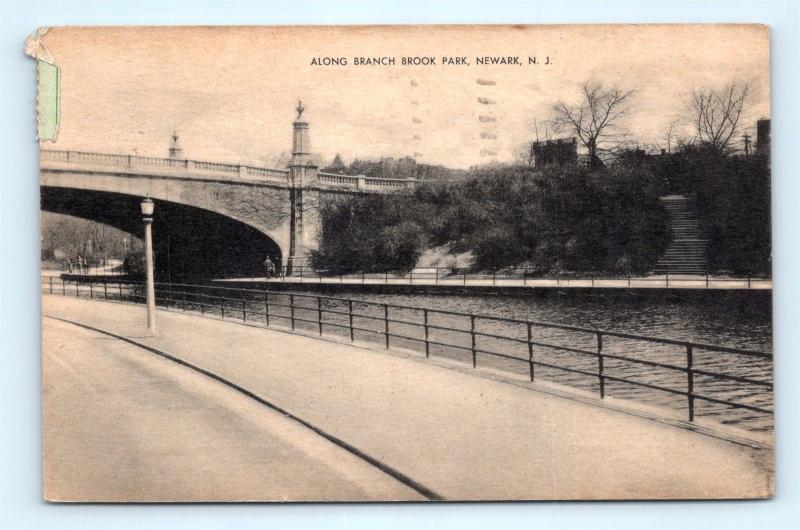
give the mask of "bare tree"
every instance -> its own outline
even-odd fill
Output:
[[[669,124],[663,136],[663,139],[666,145],[666,153],[672,153],[672,147],[676,142],[680,142],[680,138],[676,133],[676,129],[679,124],[679,120],[675,117]]]
[[[721,88],[699,89],[693,91],[689,103],[689,107],[699,143],[719,152],[723,152],[729,149],[731,141],[741,129],[739,124],[742,112],[749,95],[749,85],[731,82]]]
[[[545,141],[550,141],[561,132],[562,126],[556,121],[552,119],[539,121],[538,119],[534,118],[533,127],[535,139],[536,142]]]
[[[615,87],[607,88],[598,82],[590,81],[583,84],[581,88],[581,100],[575,104],[570,104],[560,101],[553,106],[554,115],[553,122],[560,130],[567,130],[575,134],[583,146],[587,149],[589,157],[589,165],[594,168],[600,163],[598,153],[612,151],[619,143],[620,136],[618,132],[620,123],[629,111],[629,104],[634,92],[631,90],[623,91]]]

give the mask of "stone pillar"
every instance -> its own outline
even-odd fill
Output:
[[[169,158],[174,159],[183,159],[183,150],[181,144],[180,146],[179,137],[176,130],[174,130],[172,135],[169,150]]]
[[[289,253],[286,264],[286,274],[291,275],[297,273],[297,265],[306,265],[306,250],[304,242],[304,189],[315,186],[317,182],[317,168],[311,160],[309,133],[309,124],[302,116],[304,108],[300,101],[297,108],[298,115],[293,124],[293,135],[292,158],[288,166],[290,173],[290,230]]]

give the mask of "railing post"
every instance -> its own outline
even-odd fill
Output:
[[[709,275],[708,266],[706,265],[705,283],[705,287],[708,288],[709,286]]]
[[[93,298],[93,282],[90,280],[88,281],[90,289],[90,298],[94,299]]]
[[[265,325],[268,327],[270,323],[270,312],[269,295],[270,295],[269,291],[265,291]]]
[[[533,354],[532,331],[532,323],[527,321],[527,341],[529,357],[529,363],[530,381],[533,382],[535,373],[534,367]]]
[[[104,288],[104,296],[105,300],[108,300],[107,281],[108,280],[104,278],[103,282]]]
[[[605,388],[604,365],[604,360],[602,351],[603,349],[603,344],[602,333],[598,332],[597,335],[597,342],[598,364],[598,372],[600,395],[601,399],[605,397]]]
[[[470,313],[470,322],[471,346],[472,360],[473,368],[476,368],[477,364],[476,338],[475,331],[475,315]]]
[[[493,271],[493,285],[496,285],[496,271]]]
[[[667,265],[666,270],[666,283],[665,287],[669,288],[669,268]]]
[[[317,295],[317,300],[318,326],[319,334],[321,337],[323,330],[322,314],[321,301],[321,297]]]
[[[349,325],[350,339],[352,343],[354,340],[353,313],[353,308],[352,299],[348,299],[348,307]]]
[[[439,268],[438,265],[435,269],[435,284],[437,284],[438,286],[439,272]]]
[[[689,421],[694,422],[694,382],[693,359],[693,347],[691,343],[687,343],[686,347],[687,373],[687,395],[688,401]]]
[[[465,287],[466,283],[467,275],[466,268],[463,273],[463,284]]]
[[[241,300],[242,304],[243,322],[246,322],[246,303],[244,299]]]
[[[425,348],[425,353],[427,359],[430,355],[429,340],[428,314],[428,308],[423,309],[424,321],[424,326]]]
[[[388,307],[388,304],[383,304],[384,312],[384,326],[385,344],[385,348],[388,349],[390,344],[389,331]]]
[[[222,298],[220,296],[219,299],[221,315],[221,318],[224,319],[224,313],[225,315],[224,308],[224,303]]]
[[[76,297],[80,297],[79,290],[79,282],[77,279],[75,284],[76,288]]]
[[[409,283],[412,284],[413,282],[413,269],[411,269],[409,273]]]
[[[63,278],[61,278],[62,288],[62,295],[65,296],[66,294],[66,286],[65,282]]]
[[[121,301],[123,296],[122,289],[122,281],[118,282],[118,287],[120,299]]]
[[[290,311],[291,329],[294,330],[295,328],[295,321],[294,300],[294,295],[290,293]]]
[[[201,288],[200,291],[199,295],[200,299],[200,304],[201,316],[204,316],[205,302],[204,304],[205,298],[205,294],[203,288]]]
[[[52,276],[49,276],[49,291],[51,295],[53,292],[53,285]]]

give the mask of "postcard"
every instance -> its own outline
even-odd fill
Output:
[[[770,197],[770,32],[764,25],[619,25],[87,27],[39,28],[25,44],[37,73],[37,124],[40,143],[43,457],[44,499],[54,502],[306,502],[708,499],[770,498],[775,488]]]

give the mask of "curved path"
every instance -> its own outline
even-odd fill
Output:
[[[618,412],[383,352],[271,330],[159,311],[159,337],[143,338],[143,307],[44,295],[43,313],[105,330],[163,352],[231,381],[449,500],[534,499],[731,498],[771,496],[773,490],[772,451],[746,447]],[[46,486],[48,497],[69,500],[116,497],[131,500],[409,500],[423,497],[394,478],[301,425],[284,418],[227,386],[130,344],[45,317],[44,324]],[[96,471],[86,471],[86,466],[97,461]],[[82,343],[72,347],[77,332]]]
[[[257,500],[302,501],[323,498],[333,500],[377,500],[388,497],[404,500],[425,500],[423,496],[360,459],[286,417],[222,385],[210,382],[205,376],[121,340],[58,320],[44,319],[43,393],[45,497],[52,501],[194,501]]]

